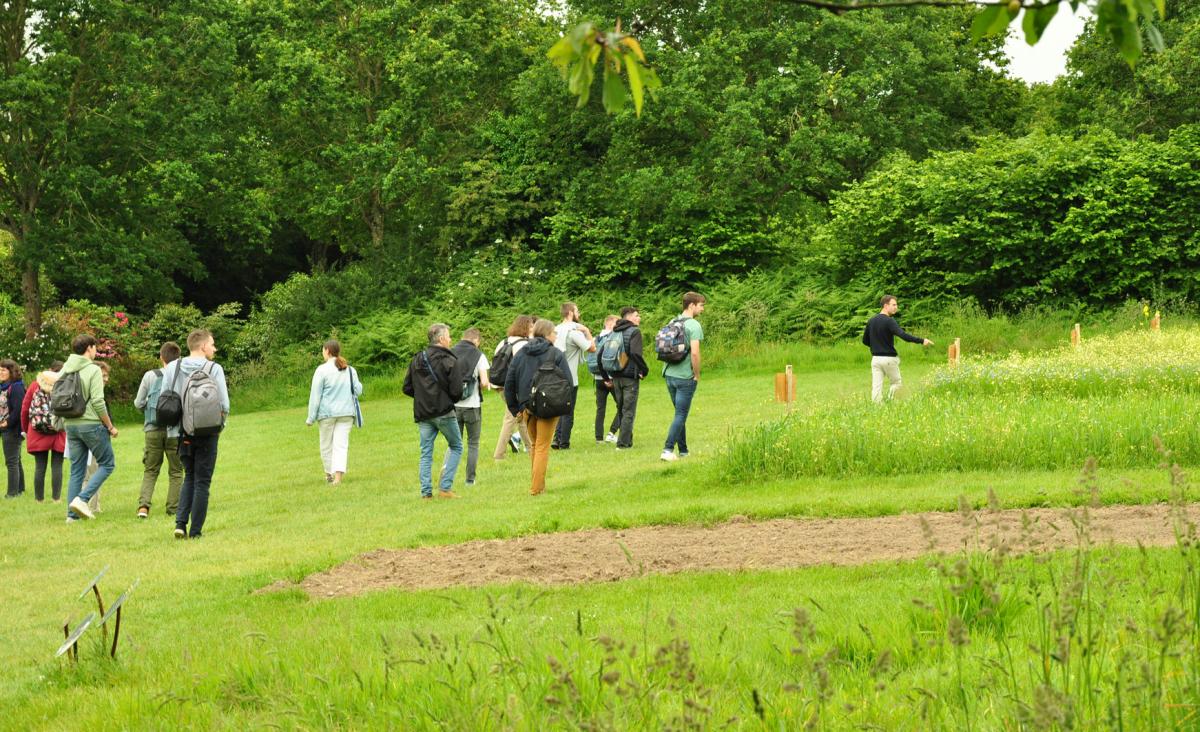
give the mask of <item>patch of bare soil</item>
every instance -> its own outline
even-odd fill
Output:
[[[818,565],[850,565],[917,558],[935,551],[997,547],[1020,552],[1052,550],[1076,545],[1079,535],[1071,513],[1061,508],[953,513],[925,513],[873,518],[787,519],[752,522],[740,516],[715,526],[651,526],[620,530],[595,529],[500,540],[478,540],[455,545],[369,552],[337,567],[307,577],[298,585],[313,598],[347,596],[385,589],[419,590],[522,582],[545,585],[616,581],[646,574],[666,574],[689,571],[782,569]],[[1175,543],[1171,507],[1165,505],[1092,507],[1087,531],[1095,544],[1163,546]],[[1190,519],[1200,519],[1200,506],[1189,506]],[[268,591],[291,585],[278,583],[263,590]]]

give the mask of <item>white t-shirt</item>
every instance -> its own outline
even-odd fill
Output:
[[[481,407],[481,397],[480,390],[481,379],[486,376],[490,365],[486,356],[481,353],[479,361],[476,368],[475,377],[475,386],[471,395],[461,400],[454,405],[458,408],[477,408]]]
[[[574,386],[578,386],[578,368],[581,359],[591,346],[591,342],[582,332],[578,323],[570,322],[568,323],[561,323],[555,327],[556,336],[554,345],[565,355],[572,378]]]

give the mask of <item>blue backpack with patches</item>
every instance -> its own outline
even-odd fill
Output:
[[[585,359],[588,370],[595,378],[603,378],[603,374],[601,370],[601,355],[605,341],[613,334],[608,333],[598,336],[595,340],[595,350],[585,353]]]
[[[601,366],[610,376],[621,373],[626,367],[629,361],[629,357],[626,347],[624,332],[612,332],[604,341],[603,348],[599,349]]]

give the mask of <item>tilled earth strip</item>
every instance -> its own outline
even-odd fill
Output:
[[[638,527],[620,530],[595,529],[399,550],[380,549],[304,579],[298,586],[315,598],[347,596],[385,589],[421,590],[492,585],[522,582],[545,586],[622,580],[645,574],[667,574],[689,571],[732,571],[793,568],[818,565],[850,565],[912,559],[938,551],[1002,546],[1017,552],[1044,551],[1075,546],[1079,540],[1078,519],[1082,508],[908,514],[873,518],[783,519],[754,522],[739,516],[714,526],[679,525]],[[1094,544],[1162,546],[1175,544],[1178,510],[1166,505],[1112,506],[1088,509],[1087,533]],[[1187,507],[1189,521],[1200,521],[1200,504]],[[283,581],[263,589],[267,591],[294,586]]]

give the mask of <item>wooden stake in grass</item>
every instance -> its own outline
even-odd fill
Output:
[[[1159,332],[1161,323],[1160,312],[1156,310],[1154,316],[1150,321],[1150,329],[1154,332]]]
[[[959,361],[961,354],[960,338],[955,338],[952,344],[948,348],[948,364],[952,367],[956,367],[959,365]]]
[[[795,379],[793,367],[790,364],[785,367],[785,372],[775,374],[775,398],[777,402],[781,402],[787,404],[790,410],[795,400]]]
[[[1079,323],[1076,323],[1071,333],[1071,345],[1076,347],[1080,345],[1082,341],[1081,331],[1081,327]]]

